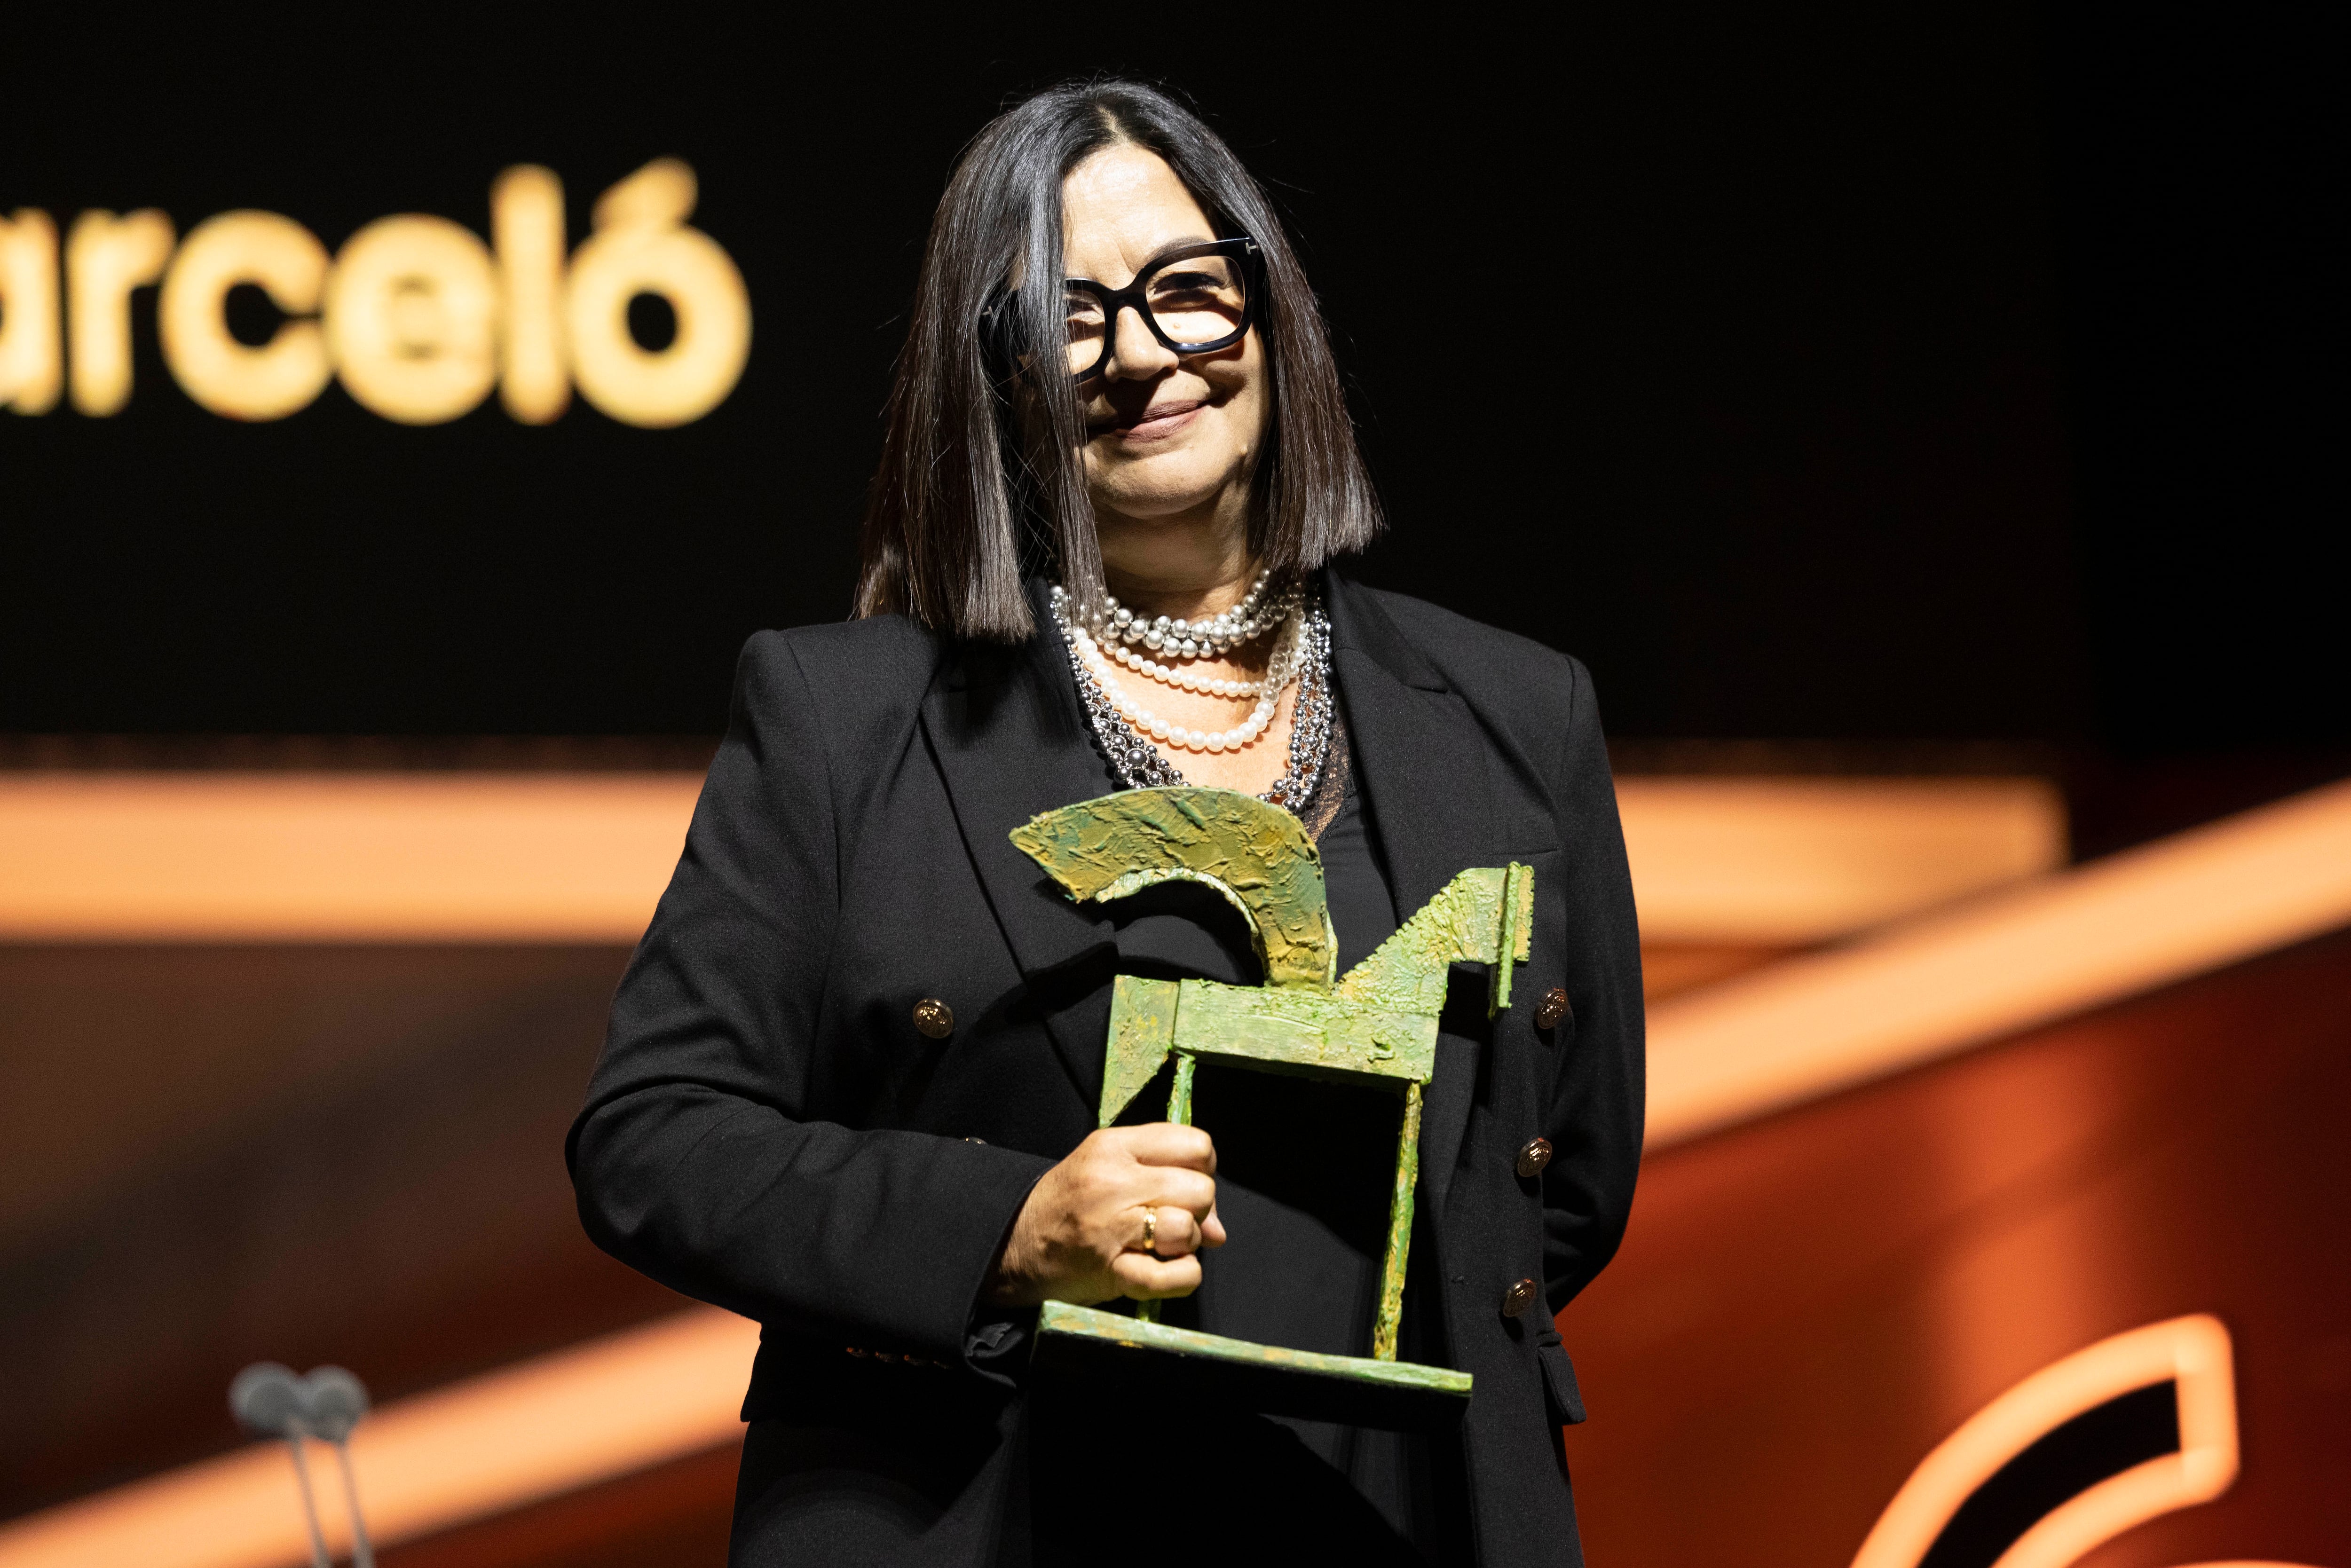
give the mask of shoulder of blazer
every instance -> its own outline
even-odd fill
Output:
[[[886,701],[894,695],[919,705],[939,664],[940,641],[903,616],[893,614],[757,632],[747,642],[743,656],[766,661],[789,658],[826,692]]]
[[[745,643],[738,666],[737,701],[752,710],[737,716],[756,729],[774,725],[804,734],[812,729],[833,780],[837,804],[859,792],[854,780],[887,765],[904,747],[940,664],[940,641],[901,616],[892,615],[757,632]]]
[[[1580,661],[1524,636],[1487,625],[1420,599],[1347,581],[1343,591],[1362,609],[1384,618],[1396,635],[1471,706],[1483,723],[1505,736],[1531,758],[1556,758],[1567,733],[1577,725],[1594,723],[1592,678]]]

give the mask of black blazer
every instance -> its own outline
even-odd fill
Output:
[[[1065,898],[1006,837],[1031,814],[1104,792],[1102,767],[1040,598],[1041,634],[1016,649],[947,643],[893,616],[756,635],[741,655],[730,727],[698,802],[681,862],[618,992],[606,1046],[566,1148],[585,1227],[601,1247],[663,1282],[765,1325],[744,1416],[791,1429],[828,1477],[899,1466],[891,1487],[913,1486],[924,1561],[991,1563],[1026,1554],[1028,1499],[1052,1486],[1023,1469],[1023,1362],[998,1333],[973,1336],[982,1278],[1034,1181],[1094,1127],[1114,952],[1110,920]],[[1325,576],[1337,687],[1402,917],[1465,868],[1522,861],[1536,872],[1537,919],[1512,1007],[1489,1024],[1481,983],[1457,985],[1426,1095],[1415,1268],[1424,1349],[1475,1375],[1475,1392],[1450,1463],[1478,1562],[1497,1566],[1581,1561],[1558,1427],[1583,1417],[1572,1368],[1547,1312],[1501,1313],[1512,1281],[1540,1278],[1553,1312],[1592,1280],[1618,1247],[1633,1194],[1643,1123],[1643,1021],[1635,908],[1592,684],[1576,661],[1426,604]],[[762,1561],[760,1542],[819,1549],[828,1527],[800,1504],[751,1518],[738,1499],[737,1561]],[[953,1009],[953,1035],[934,1042],[914,1029],[911,1009],[934,996]],[[1541,1134],[1558,1153],[1538,1179],[1515,1175],[1517,1151]],[[1552,1030],[1537,1029],[1534,1001],[1562,985],[1573,1011]]]

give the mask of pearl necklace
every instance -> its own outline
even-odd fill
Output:
[[[1295,678],[1297,687],[1284,774],[1259,798],[1298,813],[1307,810],[1320,788],[1331,753],[1335,711],[1332,689],[1329,622],[1319,603],[1301,594],[1301,625],[1296,633]],[[1115,776],[1128,789],[1181,787],[1189,782],[1144,733],[1138,730],[1112,705],[1092,666],[1081,653],[1071,614],[1057,602],[1053,612],[1069,654],[1079,695],[1087,721]]]
[[[1051,605],[1079,659],[1117,716],[1138,731],[1180,749],[1210,752],[1238,751],[1259,740],[1270,724],[1282,691],[1297,677],[1303,621],[1294,609],[1283,624],[1282,635],[1262,680],[1248,684],[1258,699],[1251,712],[1240,724],[1223,731],[1197,731],[1176,725],[1152,712],[1133,696],[1111,674],[1111,662],[1092,632],[1069,612],[1066,593],[1056,585]],[[1207,682],[1186,683],[1194,691]]]
[[[1136,643],[1168,657],[1187,659],[1221,654],[1229,649],[1258,638],[1290,618],[1301,600],[1294,587],[1266,601],[1265,595],[1272,572],[1264,570],[1241,601],[1225,612],[1194,623],[1183,618],[1137,616],[1105,591],[1102,607],[1073,616],[1099,641],[1117,646],[1122,653]]]
[[[1264,680],[1212,678],[1165,665],[1114,642],[1102,650],[1118,664],[1160,684],[1196,694],[1238,699],[1259,696],[1267,690]]]

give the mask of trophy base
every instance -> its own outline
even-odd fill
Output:
[[[1438,1367],[1298,1351],[1150,1322],[1102,1310],[1048,1301],[1040,1307],[1033,1362],[1044,1373],[1127,1395],[1216,1403],[1264,1414],[1403,1431],[1444,1430],[1458,1423],[1471,1394],[1471,1375]]]

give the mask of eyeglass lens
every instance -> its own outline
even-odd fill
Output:
[[[1238,258],[1222,254],[1175,259],[1149,276],[1144,286],[1144,307],[1165,340],[1180,349],[1214,344],[1234,336],[1245,317],[1246,282]],[[1070,368],[1073,374],[1085,374],[1104,359],[1104,336],[1113,329],[1101,300],[1089,290],[1065,289]]]

